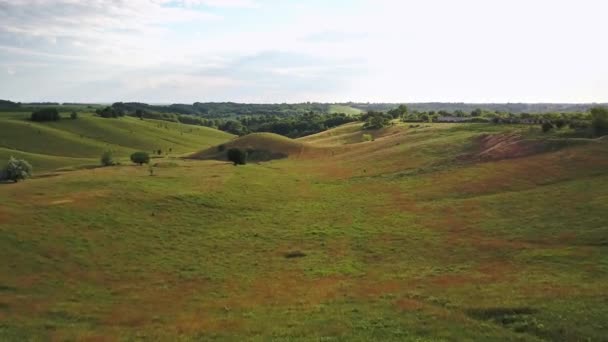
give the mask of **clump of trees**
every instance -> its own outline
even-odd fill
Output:
[[[130,158],[132,162],[140,165],[140,166],[144,164],[148,164],[150,160],[150,157],[148,153],[144,152],[134,152],[130,157]]]
[[[591,108],[590,112],[591,116],[591,126],[593,131],[593,135],[597,137],[602,136],[608,134],[608,108],[599,106],[597,107]]]
[[[28,178],[32,176],[32,168],[31,164],[26,161],[21,159],[17,159],[11,156],[8,161],[7,165],[0,171],[0,180],[9,180],[15,182],[15,183]]]
[[[362,129],[379,129],[391,125],[391,121],[393,117],[387,113],[374,111],[370,111],[363,115],[362,114],[361,120],[365,122]]]
[[[124,116],[125,116],[125,112],[123,110],[108,106],[104,108],[95,110],[96,115],[105,118],[118,118]]]
[[[405,105],[399,105],[397,108],[389,110],[387,113],[394,119],[406,117],[408,113],[408,107]]]
[[[30,119],[33,121],[41,122],[46,121],[57,121],[61,118],[59,113],[57,109],[55,108],[44,108],[37,110],[32,113]]]
[[[543,132],[546,133],[550,131],[554,128],[554,125],[550,122],[544,122],[541,126]]]
[[[228,150],[227,155],[228,160],[232,162],[234,166],[241,165],[245,165],[247,162],[248,155],[247,151],[237,148],[232,148]]]

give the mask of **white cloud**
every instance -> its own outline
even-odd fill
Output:
[[[0,0],[0,64],[19,67],[20,82],[7,87],[0,74],[0,92],[24,100],[43,100],[45,96],[56,96],[58,100],[68,99],[89,89],[91,97],[103,93],[106,101],[118,96],[122,100],[152,99],[159,95],[166,100],[195,101],[204,99],[286,101],[326,100],[401,101],[605,101],[608,93],[608,51],[605,45],[604,13],[608,12],[608,4],[601,0],[516,0],[505,2],[481,0],[373,0],[324,2],[318,1],[220,0]],[[47,82],[55,87],[32,86]]]

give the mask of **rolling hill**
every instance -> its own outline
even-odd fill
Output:
[[[206,127],[194,126],[155,120],[140,120],[130,117],[125,117],[118,119],[106,119],[87,114],[82,114],[78,120],[65,119],[55,122],[36,123],[25,119],[24,113],[20,115],[1,113],[0,118],[0,160],[6,160],[10,155],[25,158],[32,163],[35,171],[47,171],[61,167],[74,166],[86,164],[98,164],[102,152],[112,150],[117,158],[124,158],[139,150],[150,152],[160,149],[165,154],[169,152],[174,156],[198,150],[203,146],[210,146],[232,139],[232,135]]]
[[[183,132],[179,126],[162,127],[164,123],[86,118],[82,122],[28,127],[28,122],[9,123],[29,136],[40,134],[51,148],[22,142],[13,148],[29,149],[56,163],[68,165],[72,158],[93,158],[110,141],[125,154],[133,150],[126,129],[105,125],[125,125],[142,135],[133,141],[138,148],[187,136],[182,145],[165,144],[188,158],[161,158],[154,174],[136,165],[77,170],[15,184],[0,184],[0,258],[6,261],[0,265],[0,340],[279,340],[488,341],[601,340],[608,335],[608,155],[607,139],[571,139],[565,130],[542,135],[539,128],[521,125],[453,124],[398,125],[372,132],[361,132],[361,124],[350,124],[297,140],[269,134],[257,134],[236,138],[213,131]],[[223,159],[222,153],[233,146],[287,157],[235,167]],[[374,141],[362,141],[363,133],[375,136]],[[51,153],[64,148],[68,157]]]

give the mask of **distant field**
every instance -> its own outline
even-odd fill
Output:
[[[135,151],[142,150],[150,153],[159,149],[165,154],[170,152],[174,155],[197,151],[202,147],[215,145],[233,138],[230,134],[205,127],[153,120],[140,120],[129,116],[118,119],[106,119],[87,114],[81,114],[78,120],[64,119],[56,122],[35,123],[25,119],[29,114],[19,113],[0,113],[0,160],[6,160],[10,155],[27,157],[37,171],[46,171],[59,167],[96,163],[103,152],[109,150],[113,151],[117,158],[125,158]]]
[[[350,115],[354,115],[362,113],[363,111],[359,109],[348,106],[342,105],[330,105],[329,113],[342,113]]]
[[[364,133],[359,122],[294,141],[267,133],[236,139],[217,131],[127,118],[114,121],[89,117],[77,121],[41,125],[9,121],[0,123],[1,139],[10,133],[11,138],[1,144],[38,153],[27,158],[49,158],[48,168],[74,163],[66,158],[94,158],[109,145],[125,156],[136,149],[173,147],[176,153],[199,152],[200,160],[185,160],[166,155],[151,177],[147,167],[129,165],[68,172],[15,184],[0,184],[0,312],[0,340],[190,340],[499,341],[603,341],[608,332],[608,140],[565,139],[566,132],[543,135],[538,127],[479,124],[423,124],[416,127],[404,124]],[[280,151],[286,158],[236,167],[216,158],[217,144]],[[363,133],[373,134],[375,141],[361,142]]]

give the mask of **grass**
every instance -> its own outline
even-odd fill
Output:
[[[333,152],[235,167],[225,161],[161,158],[152,178],[145,167],[127,165],[89,170],[78,170],[16,184],[0,184],[0,258],[6,262],[0,264],[0,340],[213,340],[390,340],[401,341],[474,340],[527,341],[554,340],[603,340],[608,333],[608,265],[607,252],[608,146],[605,141],[578,144],[520,158],[481,162],[455,157],[475,151],[475,139],[478,135],[528,130],[521,126],[430,124],[418,129],[403,125],[375,132],[375,142],[349,142],[349,134],[357,134],[356,125],[348,125],[315,137],[298,140],[297,144]],[[261,136],[275,146],[295,144],[290,140]],[[545,139],[537,132],[525,132],[528,139]]]
[[[50,171],[58,168],[92,163],[97,164],[102,153],[110,149],[118,159],[125,159],[136,150],[150,152],[160,150],[165,154],[178,155],[196,151],[202,148],[218,144],[231,139],[232,135],[209,128],[154,120],[139,120],[135,118],[106,119],[87,114],[81,114],[77,120],[64,119],[58,122],[36,123],[27,120],[24,113],[1,113],[0,118],[0,160],[5,160],[11,155],[23,157],[30,161],[36,171]]]
[[[361,114],[363,111],[359,109],[344,105],[330,105],[329,112],[330,113],[343,113],[349,115],[354,115]]]

